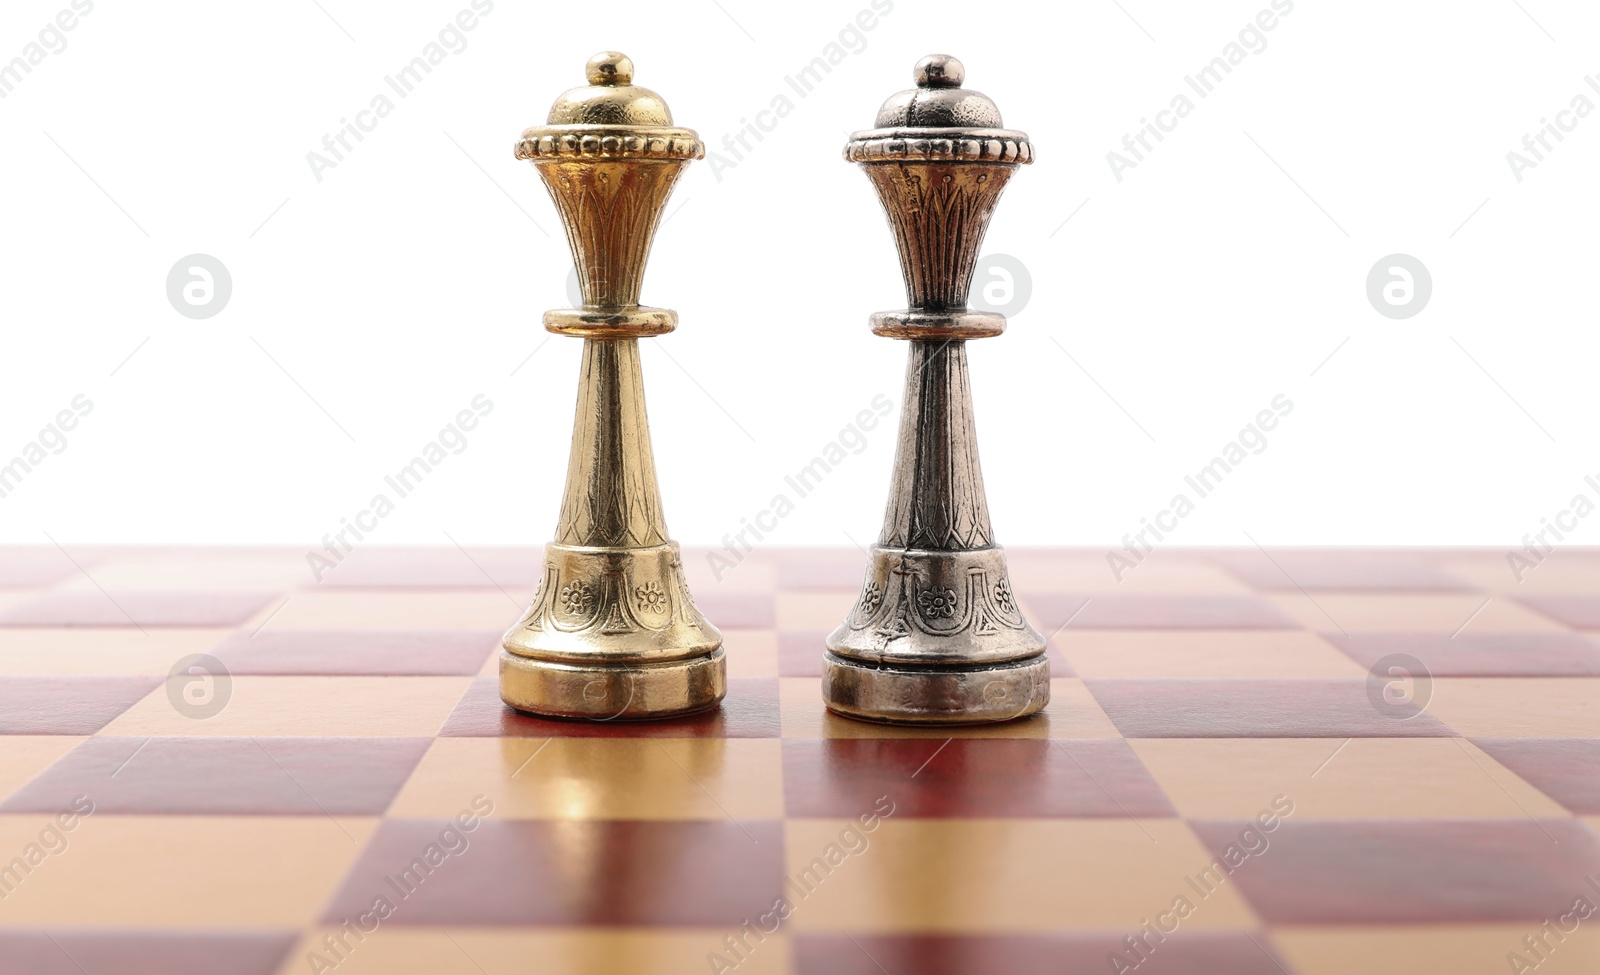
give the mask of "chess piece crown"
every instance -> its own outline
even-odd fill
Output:
[[[657,718],[715,707],[725,694],[725,664],[720,632],[696,608],[684,578],[679,550],[667,532],[652,454],[637,339],[666,333],[677,326],[675,311],[638,305],[639,293],[652,239],[673,186],[689,161],[704,157],[704,145],[693,130],[675,127],[665,101],[655,92],[632,84],[633,64],[622,54],[603,51],[587,63],[588,86],[565,92],[552,106],[545,125],[524,130],[514,154],[536,168],[560,214],[578,274],[584,307],[547,311],[542,320],[549,331],[585,339],[567,476],[555,540],[546,547],[543,578],[526,614],[504,637],[500,662],[502,700],[519,709],[547,715],[603,720]]]
[[[964,68],[953,56],[930,55],[915,67],[916,87],[888,98],[878,113],[874,129],[852,133],[843,156],[863,168],[877,193],[897,245],[909,308],[873,314],[869,321],[877,335],[909,340],[908,363],[893,478],[882,531],[871,553],[862,592],[844,621],[827,639],[822,692],[829,708],[850,716],[876,721],[939,724],[1007,720],[1035,713],[1049,701],[1049,671],[1044,638],[1028,623],[1013,595],[1003,550],[995,543],[979,463],[965,341],[1002,334],[1004,316],[967,309],[967,298],[984,234],[1003,189],[1017,168],[1034,160],[1027,134],[1003,128],[999,110],[987,96],[963,88]]]

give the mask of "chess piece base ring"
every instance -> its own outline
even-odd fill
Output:
[[[1044,655],[982,667],[946,667],[875,665],[829,652],[825,655],[822,691],[827,708],[848,717],[880,723],[942,725],[991,723],[1018,719],[1038,712],[1048,704],[1050,693],[1048,660]]]
[[[726,694],[725,652],[719,648],[707,656],[656,663],[565,663],[530,658],[501,649],[500,660],[500,689],[503,702],[516,709],[542,716],[597,721],[631,721],[670,718],[715,708]]]

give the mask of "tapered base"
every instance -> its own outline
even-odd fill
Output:
[[[828,709],[855,719],[898,724],[948,725],[992,723],[1018,719],[1038,712],[1049,703],[1050,690],[1048,662],[1044,656],[992,666],[942,667],[873,665],[831,653],[825,654],[822,691]]]
[[[1036,713],[1049,702],[1049,671],[1045,639],[1025,619],[1011,592],[1003,549],[997,546],[953,551],[933,551],[891,547],[874,545],[860,597],[842,624],[827,638],[822,693],[828,708],[847,716],[889,723],[930,724],[972,724],[1011,720]]]
[[[572,664],[533,659],[502,649],[500,657],[500,687],[502,700],[512,708],[545,716],[598,721],[629,721],[667,718],[710,709],[718,705],[726,693],[725,653],[719,648],[708,656],[649,664]]]
[[[686,714],[715,706],[726,694],[725,659],[720,632],[696,609],[682,573],[681,558],[675,542],[645,547],[593,547],[552,544],[546,546],[544,578],[525,615],[504,635],[500,660],[501,697],[511,708],[548,716],[600,720],[645,720]]]

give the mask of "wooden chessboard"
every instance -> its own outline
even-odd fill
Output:
[[[507,712],[497,699],[493,651],[536,583],[534,551],[359,549],[316,584],[300,551],[72,548],[0,551],[0,974],[87,975],[338,972],[342,975],[566,973],[1194,973],[1331,975],[1507,972],[1514,952],[1543,974],[1600,971],[1600,919],[1573,915],[1574,901],[1600,899],[1600,553],[1559,551],[1516,581],[1502,552],[1156,552],[1118,583],[1096,551],[1012,551],[1012,584],[1035,625],[1050,637],[1055,677],[1049,711],[1025,722],[953,731],[892,729],[835,718],[820,706],[821,640],[855,599],[864,560],[858,551],[757,552],[716,582],[698,552],[684,556],[699,605],[727,636],[730,693],[720,712],[654,724],[558,723]],[[169,672],[195,654],[203,671]]]

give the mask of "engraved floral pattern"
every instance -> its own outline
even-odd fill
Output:
[[[594,602],[593,588],[584,582],[573,582],[564,587],[559,594],[562,607],[568,612],[574,614],[583,614],[589,612]]]
[[[875,582],[867,582],[863,590],[860,601],[862,609],[867,612],[875,611],[881,605],[883,598],[883,592]]]
[[[1002,611],[1009,612],[1013,610],[1014,603],[1012,594],[1006,581],[1002,580],[994,586],[994,600]]]
[[[656,582],[650,581],[633,589],[639,610],[659,614],[666,611],[667,605],[667,595]]]
[[[929,618],[952,618],[955,614],[955,603],[956,595],[954,591],[948,588],[938,589],[929,588],[921,591],[918,595],[918,603],[925,616]]]

